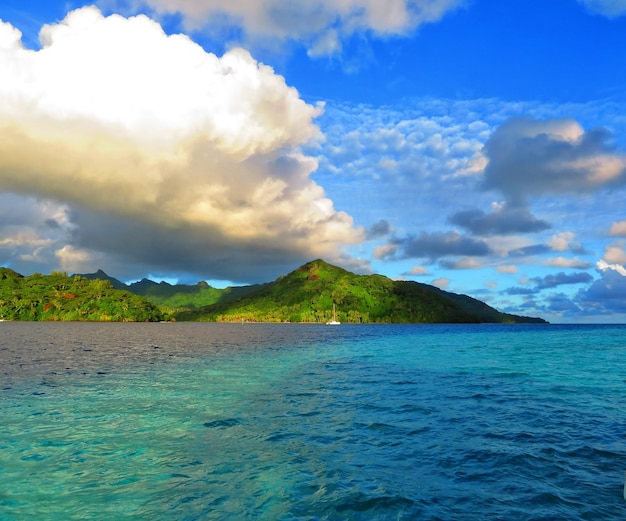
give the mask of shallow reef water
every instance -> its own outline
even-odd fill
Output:
[[[207,520],[372,520],[421,519],[444,520],[621,520],[626,518],[624,491],[626,412],[626,326],[577,325],[374,325],[222,324],[189,323],[145,324],[33,323],[0,323],[0,518],[7,521],[96,519]]]

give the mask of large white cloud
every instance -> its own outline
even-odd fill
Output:
[[[274,266],[319,256],[331,259],[342,255],[342,245],[359,241],[362,235],[347,214],[336,211],[322,188],[309,178],[318,163],[300,151],[300,146],[322,138],[314,120],[322,109],[307,104],[272,69],[257,62],[244,50],[234,49],[220,58],[207,52],[183,35],[166,36],[159,24],[144,15],[128,18],[117,15],[106,17],[93,6],[71,12],[61,23],[44,27],[41,32],[42,49],[35,51],[23,48],[19,32],[9,24],[0,23],[0,179],[5,190],[65,202],[72,207],[71,217],[79,227],[74,233],[74,248],[117,249],[131,261],[144,262],[149,259],[158,267],[158,257],[168,251],[168,269],[210,271],[213,257],[220,256],[222,269],[208,275],[237,279],[259,259]],[[160,241],[156,249],[145,235]],[[143,245],[142,249],[125,248],[130,243]],[[176,247],[188,257],[175,255]],[[229,259],[227,248],[237,257]],[[132,231],[142,235],[139,241]]]
[[[134,3],[148,5],[159,14],[181,14],[187,29],[207,29],[224,32],[226,27],[238,27],[249,39],[270,38],[274,40],[291,40],[303,42],[308,46],[311,54],[323,55],[332,54],[340,50],[342,40],[355,33],[370,32],[379,35],[403,35],[425,23],[438,21],[448,12],[464,4],[464,0],[343,0],[141,0]],[[109,0],[109,4],[121,4],[115,0]]]

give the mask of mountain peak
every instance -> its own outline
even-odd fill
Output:
[[[95,273],[85,274],[75,274],[80,276],[89,280],[105,280],[111,283],[114,288],[120,290],[126,290],[128,289],[127,285],[117,279],[106,274],[102,269],[98,269]]]

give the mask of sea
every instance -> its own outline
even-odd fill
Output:
[[[626,466],[626,325],[339,325],[174,323],[44,323],[0,322],[0,520],[144,520],[626,520],[624,481]]]

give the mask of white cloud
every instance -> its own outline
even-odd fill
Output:
[[[27,247],[31,251],[37,250],[38,251],[44,246],[48,245],[51,241],[48,239],[39,237],[30,230],[20,230],[12,236],[5,236],[0,239],[0,249],[9,248],[13,249]]]
[[[479,269],[484,266],[474,258],[470,257],[463,257],[453,262],[449,267],[453,269]]]
[[[550,248],[555,251],[565,251],[569,249],[570,245],[576,235],[572,232],[563,232],[552,236],[553,237],[547,243]]]
[[[510,256],[510,252],[526,248],[532,245],[534,243],[522,235],[512,235],[508,236],[495,236],[486,238],[485,241],[496,256],[505,258]],[[511,260],[510,262],[515,262]]]
[[[137,144],[174,147],[199,135],[228,153],[239,153],[242,160],[252,154],[271,151],[282,146],[295,145],[319,136],[319,131],[310,121],[319,114],[319,109],[305,104],[295,90],[286,86],[283,78],[275,74],[271,68],[258,63],[243,49],[235,49],[221,58],[209,53],[183,35],[167,36],[156,22],[142,15],[128,19],[115,15],[106,18],[93,6],[70,12],[62,23],[42,27],[41,35],[43,48],[37,52],[21,49],[16,42],[3,57],[3,78],[11,78],[0,86],[3,112],[24,117],[59,120],[71,125],[97,124],[101,129]]]
[[[621,244],[614,244],[610,245],[606,245],[604,253],[603,260],[610,264],[617,264],[626,265],[626,253],[623,248]]]
[[[393,244],[388,244],[375,247],[373,253],[373,257],[377,259],[381,259],[395,255],[398,249],[397,245]]]
[[[609,235],[614,236],[626,237],[626,221],[621,221],[617,222],[614,222],[611,227],[609,233]]]
[[[563,257],[558,257],[547,259],[544,263],[545,266],[565,268],[584,269],[588,269],[592,266],[589,262],[582,260],[577,257],[570,259]]]
[[[22,37],[22,33],[16,28],[0,19],[0,51],[13,49],[22,47],[21,41]]]
[[[392,212],[433,206],[438,212],[465,197],[481,171],[484,123],[480,122],[475,111],[465,120],[451,120],[449,113],[462,112],[461,103],[432,108],[432,100],[423,100],[415,104],[396,108],[385,107],[379,110],[365,105],[354,106],[329,104],[320,119],[326,138],[321,148],[320,170],[315,174],[327,186],[335,185],[338,190],[352,180],[359,180],[359,191],[376,193],[378,197],[388,202],[388,206]],[[345,193],[347,199],[354,200],[354,190]]]
[[[432,281],[432,285],[433,285],[443,290],[444,290],[448,287],[450,283],[450,279],[443,277],[439,278]]]
[[[603,260],[599,260],[597,263],[597,267],[604,272],[608,270],[612,270],[622,275],[622,276],[626,276],[626,270],[623,265],[617,264],[610,264]]]
[[[496,267],[496,271],[499,273],[506,274],[514,274],[518,273],[518,269],[517,266],[513,265],[502,265]]]
[[[615,18],[626,14],[626,0],[579,0],[579,2],[583,4],[592,12],[603,15],[609,18]]]
[[[333,54],[341,48],[341,41],[356,33],[370,33],[380,36],[405,35],[423,24],[438,21],[447,13],[464,4],[466,0],[389,0],[382,2],[375,0],[267,0],[261,1],[239,0],[142,0],[134,3],[150,6],[158,14],[176,13],[182,15],[184,25],[191,30],[206,30],[217,33],[227,33],[226,28],[237,27],[250,40],[268,39],[282,41],[288,40],[302,42],[308,46],[311,55]],[[109,1],[114,4],[123,2]]]
[[[69,245],[64,245],[63,247],[55,251],[55,256],[57,257],[59,264],[61,270],[71,273],[87,273],[95,270],[95,268],[99,266],[102,259],[100,255],[95,255],[91,252],[79,249]]]
[[[314,121],[322,109],[307,104],[271,68],[257,62],[244,50],[234,49],[220,58],[207,52],[183,35],[167,36],[159,24],[145,16],[127,18],[117,15],[105,17],[94,6],[73,11],[60,23],[43,27],[41,51],[23,49],[16,31],[9,24],[0,24],[0,167],[0,180],[5,190],[64,202],[72,208],[71,220],[79,228],[73,237],[75,248],[96,251],[117,251],[131,262],[153,261],[158,269],[159,255],[168,256],[168,269],[211,271],[215,257],[220,256],[220,273],[206,273],[235,280],[245,276],[252,263],[273,264],[276,275],[287,265],[317,257],[340,258],[343,245],[360,241],[364,237],[346,213],[336,211],[322,188],[309,178],[318,162],[300,151],[301,146],[322,138]],[[133,236],[130,230],[152,237],[155,245]],[[120,242],[143,243],[142,251]],[[172,244],[168,253],[157,240]],[[228,247],[235,257],[227,260]]]

